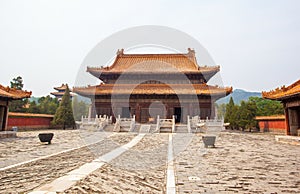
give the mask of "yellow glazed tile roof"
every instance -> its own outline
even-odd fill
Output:
[[[55,116],[53,115],[46,114],[42,114],[26,113],[20,113],[14,112],[10,112],[9,111],[8,116],[15,117],[41,117],[52,118]]]
[[[299,80],[287,87],[283,86],[281,88],[277,88],[274,90],[267,92],[262,92],[263,99],[264,98],[278,100],[291,97],[292,96],[298,94],[300,94],[300,80]]]
[[[191,49],[188,50],[188,53],[166,54],[124,54],[122,48],[120,52],[119,50],[116,57],[112,65],[108,67],[88,67],[87,71],[94,75],[97,75],[101,73],[154,73],[176,73],[180,72],[185,73],[215,73],[220,70],[220,66],[212,66],[214,67],[206,66],[198,66],[197,61],[195,55],[195,51]]]
[[[258,116],[254,118],[257,120],[285,120],[285,116],[283,115],[274,115],[272,116]]]
[[[30,98],[31,94],[33,93],[31,92],[20,90],[18,90],[13,88],[7,87],[3,87],[5,86],[0,85],[0,97],[8,98],[13,99],[19,99],[26,98]]]

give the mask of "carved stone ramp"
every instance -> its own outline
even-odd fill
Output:
[[[168,194],[176,194],[175,176],[174,162],[173,147],[173,135],[171,134],[169,134],[168,155],[167,158],[168,158],[167,175],[166,192]]]
[[[144,124],[140,126],[140,131],[138,132],[143,133],[149,133],[150,131],[151,125],[146,125]]]

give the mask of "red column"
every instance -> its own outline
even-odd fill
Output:
[[[139,104],[140,103],[136,103],[136,108],[135,106],[136,112],[135,110],[136,121],[140,123],[141,121],[141,111],[140,113],[141,110]]]
[[[4,118],[3,116],[4,121],[3,119],[4,125],[4,129],[2,130],[8,130],[7,125],[8,127],[8,120],[9,106],[10,103],[7,99],[6,106],[4,108]]]
[[[188,114],[190,117],[194,116],[193,113],[193,104],[191,103],[189,103],[189,109]]]
[[[5,118],[4,123],[5,121],[4,127],[5,125],[4,130],[8,130],[7,127],[8,121],[8,117],[9,107],[8,106],[4,108],[4,120]]]
[[[285,112],[285,118],[286,122],[285,120],[286,126],[286,135],[290,135],[290,131],[289,116],[289,110],[286,106],[285,109],[284,108]],[[285,106],[287,105],[283,105]]]
[[[168,104],[165,104],[166,112],[166,117],[167,119],[172,118],[172,116],[171,109],[173,107]]]

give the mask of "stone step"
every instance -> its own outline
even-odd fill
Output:
[[[104,129],[104,131],[112,132],[114,128],[114,125],[107,125]]]
[[[172,132],[172,128],[160,128],[160,133],[171,133]]]
[[[176,126],[175,131],[177,133],[188,133],[188,129],[187,126]]]

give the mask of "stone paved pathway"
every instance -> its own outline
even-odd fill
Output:
[[[71,188],[65,192],[67,193],[165,193],[166,177],[167,156],[168,140],[168,134],[147,134],[139,143],[130,150],[125,153],[100,169],[94,172]]]
[[[85,147],[68,152],[49,157],[45,159],[39,160],[5,170],[1,171],[0,178],[0,193],[18,193],[27,192],[32,190],[51,181],[64,175],[70,171],[77,168],[86,163],[91,161],[96,158],[130,141],[135,135],[133,134],[125,134],[121,134],[113,135],[107,138],[103,138],[103,140],[98,143]]]

